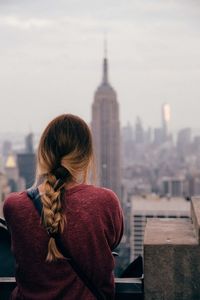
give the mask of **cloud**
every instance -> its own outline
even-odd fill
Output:
[[[53,27],[54,23],[52,20],[45,19],[39,18],[24,18],[16,16],[10,15],[6,16],[1,16],[0,19],[0,26],[6,26],[22,30],[37,29],[43,29]]]

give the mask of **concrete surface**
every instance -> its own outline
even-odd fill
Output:
[[[200,250],[199,239],[200,217],[200,198],[196,199],[193,199],[191,205],[191,213],[192,219],[187,220],[185,219],[180,220],[174,219],[158,219],[148,220],[145,231],[144,244],[144,292],[145,300],[196,300],[200,299]]]

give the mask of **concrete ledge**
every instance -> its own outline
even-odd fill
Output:
[[[193,197],[191,203],[191,218],[194,225],[194,227],[197,239],[200,244],[200,197]]]
[[[142,278],[115,278],[115,285],[116,293],[115,300],[127,300],[131,299],[138,300],[143,300],[143,285]],[[5,300],[9,300],[10,298],[11,291],[15,288],[16,283],[14,277],[0,277],[0,299]]]
[[[10,282],[15,283],[16,281],[15,277],[0,277],[0,283],[12,283]]]
[[[161,219],[148,219],[147,221],[147,225],[145,230],[144,239],[144,245],[189,245],[189,244],[193,245],[197,245],[198,243],[194,229],[194,227],[190,219],[168,219],[165,218]]]
[[[200,252],[199,241],[197,238],[195,227],[191,220],[154,219],[152,220],[148,220],[145,231],[144,242],[144,290],[145,300],[193,300],[200,299],[200,283],[199,279],[200,275]],[[196,215],[196,208],[194,208],[194,215]]]
[[[115,278],[115,285],[116,293],[119,294],[129,294],[133,296],[135,294],[139,295],[143,295],[143,286],[142,279],[136,278]]]

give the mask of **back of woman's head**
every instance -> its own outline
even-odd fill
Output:
[[[38,179],[42,180],[42,188],[43,218],[43,222],[50,236],[48,247],[47,261],[55,260],[59,258],[64,258],[57,248],[54,236],[58,233],[63,231],[66,219],[62,210],[62,196],[66,183],[72,182],[77,183],[84,183],[87,181],[88,173],[93,157],[92,141],[90,129],[87,124],[79,117],[69,114],[64,114],[52,120],[44,131],[41,137],[38,149],[37,162],[37,175]]]

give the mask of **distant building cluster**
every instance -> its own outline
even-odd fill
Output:
[[[148,218],[190,218],[190,203],[191,197],[200,196],[200,135],[193,133],[191,128],[184,128],[178,131],[175,140],[170,131],[170,108],[169,104],[163,104],[161,112],[161,126],[153,130],[149,128],[145,130],[139,117],[136,118],[135,127],[128,123],[126,127],[122,128],[122,182],[123,190],[126,191],[126,196],[122,198],[123,207],[125,215],[129,219],[125,221],[126,229],[126,242],[130,249],[130,260],[134,259],[139,255],[143,255],[143,245],[144,231],[146,224]]]
[[[8,193],[20,191],[24,190],[29,187],[34,183],[35,177],[35,156],[33,144],[33,134],[31,133],[26,136],[25,141],[25,147],[17,151],[13,150],[13,146],[11,142],[7,140],[4,141],[2,145],[1,157],[0,174],[0,216],[2,216],[2,204],[4,200]]]
[[[122,138],[123,152],[122,156],[123,164],[123,184],[128,188],[129,194],[140,195],[145,195],[151,193],[155,193],[161,196],[174,197],[190,197],[200,195],[200,135],[193,136],[191,128],[185,128],[180,130],[177,135],[176,140],[173,139],[169,130],[170,112],[170,108],[168,104],[164,104],[162,110],[162,126],[154,130],[154,134],[153,137],[151,128],[145,131],[139,118],[137,118],[135,127],[133,127],[129,124],[122,129]]]

